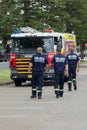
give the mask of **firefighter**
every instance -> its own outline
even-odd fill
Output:
[[[61,54],[61,49],[60,48],[56,50],[56,55],[53,56],[51,63],[52,64],[54,65],[54,88],[56,96],[56,98],[62,97],[63,95],[64,89],[63,91],[64,87],[64,77],[65,75],[68,76],[68,64],[67,64],[65,56]]]
[[[32,74],[32,93],[31,98],[36,98],[37,95],[39,100],[40,99],[42,98],[42,92],[43,80],[43,76],[44,68],[47,69],[48,65],[48,63],[46,57],[42,54],[42,50],[43,51],[41,47],[38,47],[37,49],[37,53],[33,55],[29,64],[29,67],[28,72],[29,72],[31,67],[33,67]]]
[[[74,48],[72,47],[69,49],[70,53],[66,56],[66,60],[68,61],[68,71],[69,75],[68,80],[68,91],[72,91],[72,84],[73,82],[74,90],[77,90],[77,85],[76,76],[76,72],[79,72],[80,62],[79,56],[74,52]]]

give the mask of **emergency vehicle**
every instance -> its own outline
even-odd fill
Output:
[[[9,59],[11,73],[10,74],[11,79],[14,81],[16,87],[17,86],[21,86],[22,83],[27,81],[31,81],[32,77],[32,67],[30,72],[28,72],[28,68],[29,62],[30,61],[32,56],[36,51],[37,47],[41,47],[43,48],[43,52],[46,57],[47,57],[49,65],[50,63],[52,58],[55,54],[55,51],[57,47],[58,47],[62,48],[62,52],[63,54],[67,54],[70,46],[72,46],[76,48],[76,44],[75,35],[63,33],[59,33],[53,32],[52,33],[46,32],[31,32],[33,33],[27,32],[21,32],[20,30],[16,30],[11,36],[11,46],[10,61]],[[48,72],[44,72],[44,81],[50,81],[52,82],[54,75],[54,71],[53,66],[50,66]]]
[[[67,55],[69,52],[69,48],[72,47],[73,47],[75,52],[76,52],[76,38],[75,34],[70,33],[66,33],[54,32],[53,31],[51,32],[50,30],[46,30],[47,35],[49,32],[50,36],[53,36],[54,40],[54,52],[58,46],[59,47],[62,49],[62,53],[61,51],[62,54]]]

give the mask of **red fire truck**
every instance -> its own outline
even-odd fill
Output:
[[[66,54],[68,53],[68,49],[70,46],[74,46],[76,49],[76,44],[75,35],[69,34],[60,33],[56,33],[52,32],[53,33],[45,32],[35,32],[31,33],[25,32],[21,32],[20,30],[16,30],[11,36],[11,40],[12,44],[11,45],[10,62],[11,78],[14,82],[16,87],[17,86],[21,86],[23,82],[30,81],[31,81],[32,77],[32,67],[30,72],[28,72],[28,68],[29,62],[30,61],[32,56],[36,51],[37,47],[41,47],[43,48],[43,52],[46,57],[47,57],[48,61],[48,63],[50,63],[52,58],[55,53],[56,48],[58,47],[62,48],[62,53]],[[48,72],[44,72],[44,81],[52,81],[54,76],[54,71],[52,66],[50,66]]]

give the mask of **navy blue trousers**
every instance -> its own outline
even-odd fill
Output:
[[[69,80],[72,81],[72,79],[76,79],[76,66],[69,66]]]
[[[76,66],[72,65],[73,66],[69,66],[68,72],[69,70],[68,82],[68,86],[71,87],[72,83],[75,85],[77,84],[76,79]]]
[[[36,96],[37,93],[39,95],[37,96],[42,96],[42,92],[43,80],[43,72],[33,72],[32,77],[32,95]]]
[[[63,93],[64,89],[63,91],[64,87],[64,71],[60,71],[56,70],[55,72],[54,79],[54,86],[55,94],[61,96],[63,96]]]

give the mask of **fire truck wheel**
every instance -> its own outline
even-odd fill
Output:
[[[21,86],[22,82],[20,81],[13,81],[15,82],[15,86]]]

